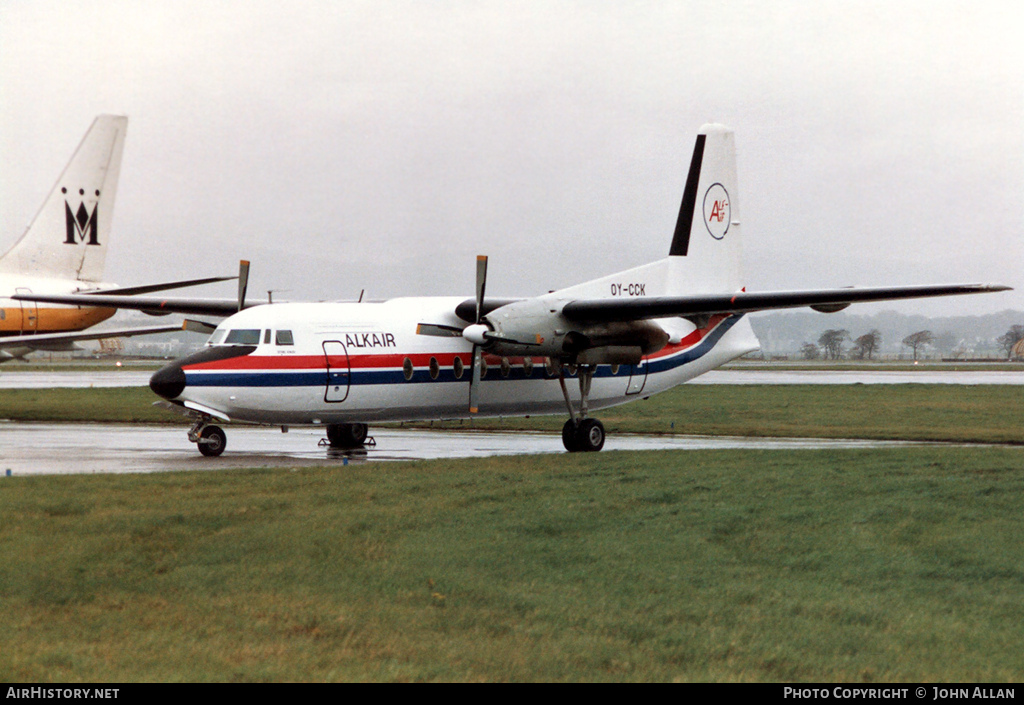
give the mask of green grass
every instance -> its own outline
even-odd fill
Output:
[[[1024,528],[1020,520],[1024,450],[1013,448],[918,448],[854,451],[690,451],[478,459],[317,469],[0,478],[0,681],[638,681],[1011,682],[1024,674]]]
[[[761,436],[859,438],[1024,444],[1024,386],[990,385],[901,384],[897,385],[685,385],[642,401],[595,412],[610,433],[662,433]],[[0,390],[0,419],[57,422],[187,423],[186,418],[151,405],[157,399],[148,388],[117,388],[109,389],[24,389]],[[482,419],[431,424],[435,427],[514,429],[561,431],[564,416],[528,418]]]
[[[153,405],[159,398],[147,387],[127,387],[123,388],[61,388],[39,389],[0,389],[0,419],[19,421],[54,422],[153,423],[168,423],[183,424],[188,421],[183,417]]]
[[[875,385],[685,385],[642,401],[594,412],[610,433],[659,433],[783,437],[851,438],[1002,443],[1024,443],[1024,387],[1013,385],[879,384]],[[539,417],[535,418],[481,419],[472,421],[475,428],[561,430],[563,417]],[[466,427],[469,422],[432,423],[436,427]]]

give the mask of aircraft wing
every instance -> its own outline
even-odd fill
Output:
[[[184,288],[237,279],[237,275],[228,277],[212,277],[200,279],[177,281],[129,287],[121,287],[109,289],[98,289],[94,291],[82,291],[78,293],[92,296],[100,294],[109,295],[133,295],[157,292],[180,288]]]
[[[174,313],[227,317],[239,311],[239,301],[235,299],[165,298],[121,295],[96,294],[76,294],[58,295],[36,294],[15,294],[11,299],[82,306],[132,309],[160,315]],[[260,304],[244,304],[244,308]]]
[[[118,337],[127,337],[179,331],[183,329],[181,325],[174,326],[145,327],[99,330],[91,330],[80,332],[33,334],[0,337],[0,349],[7,348],[37,348],[44,349],[60,345],[64,343],[87,340],[97,340]]]
[[[633,321],[678,316],[682,317],[734,313],[749,313],[758,311],[789,308],[810,307],[823,312],[835,312],[853,303],[858,303],[995,292],[1009,290],[1008,286],[984,284],[951,284],[940,285],[769,292],[739,292],[735,294],[601,299],[571,301],[564,306],[561,312],[564,317],[573,321],[597,323]]]

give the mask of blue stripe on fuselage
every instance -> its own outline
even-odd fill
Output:
[[[196,387],[323,387],[327,386],[327,373],[324,369],[311,371],[229,371],[207,372],[186,371],[186,385]],[[739,314],[726,318],[698,343],[692,347],[679,353],[654,360],[645,360],[636,370],[629,365],[621,365],[614,374],[610,365],[599,365],[595,373],[596,378],[615,377],[627,378],[632,374],[643,374],[643,365],[647,366],[647,374],[661,373],[695,361],[708,353],[743,315]],[[456,378],[452,368],[441,369],[436,379],[431,378],[428,369],[418,368],[410,380],[406,380],[402,369],[354,370],[349,373],[349,385],[376,385],[467,382],[471,373],[467,368],[461,378]],[[489,366],[485,380],[489,381],[537,379],[555,379],[547,373],[544,365],[534,365],[528,375],[522,366],[514,367],[506,378],[502,375],[498,366]]]

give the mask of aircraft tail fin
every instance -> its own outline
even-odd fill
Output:
[[[690,165],[685,189],[669,254],[668,293],[674,294],[729,293],[737,291],[743,287],[741,267],[742,252],[740,230],[735,143],[733,131],[719,124],[705,124],[699,131]]]
[[[41,208],[21,238],[0,259],[0,271],[94,281],[102,280],[106,251],[108,246],[115,198],[127,124],[126,116],[100,115],[94,121]]]
[[[554,292],[551,297],[563,299],[576,296],[588,298],[702,295],[734,293],[742,289],[740,226],[737,199],[735,142],[733,132],[722,125],[706,124],[700,129],[690,164],[686,184],[669,255],[663,259]]]

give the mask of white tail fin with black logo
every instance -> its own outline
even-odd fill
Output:
[[[669,256],[654,262],[555,292],[550,297],[563,299],[569,296],[600,297],[664,296],[736,293],[742,289],[741,246],[734,133],[726,126],[706,123],[699,131],[691,161]]]
[[[742,255],[734,132],[722,125],[706,124],[699,130],[669,257],[668,294],[707,294],[734,293],[742,288]]]
[[[102,279],[106,251],[108,246],[115,198],[127,124],[127,116],[100,115],[96,118],[36,216],[20,239],[0,259],[0,272],[24,274],[96,282]]]

